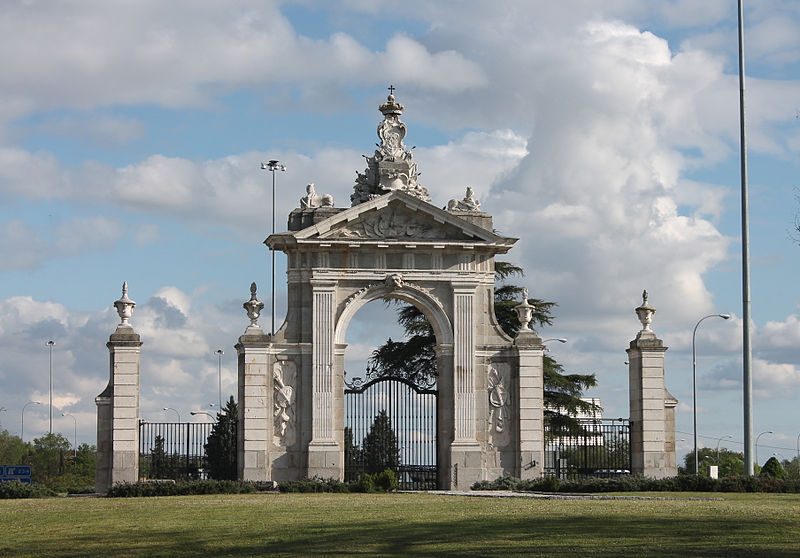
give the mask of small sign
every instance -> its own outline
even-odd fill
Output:
[[[0,482],[6,481],[17,480],[26,484],[31,484],[31,466],[0,466]]]

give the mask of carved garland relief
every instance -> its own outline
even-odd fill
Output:
[[[274,390],[273,407],[274,444],[283,446],[290,445],[294,437],[295,410],[294,399],[294,394],[296,378],[296,364],[291,361],[279,361],[274,364],[272,377]]]
[[[490,443],[495,447],[507,445],[510,441],[509,423],[510,413],[509,386],[509,365],[505,363],[495,363],[488,366],[488,374],[489,422],[489,435]]]

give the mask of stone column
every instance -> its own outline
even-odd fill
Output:
[[[643,294],[643,304],[635,310],[643,326],[627,350],[629,362],[629,388],[631,428],[630,435],[632,473],[654,478],[664,478],[676,475],[674,444],[669,452],[667,446],[667,399],[673,400],[665,388],[664,375],[664,357],[667,349],[650,328],[655,308],[648,304],[646,290]],[[675,440],[673,430],[671,439]]]
[[[483,463],[481,447],[476,438],[475,405],[475,317],[474,300],[477,283],[469,284],[460,283],[453,286],[453,319],[454,335],[453,358],[454,428],[454,440],[451,445],[452,488],[458,490],[466,490],[475,482],[482,479],[482,469]]]
[[[267,373],[269,366],[268,358],[270,339],[256,323],[264,304],[256,298],[256,283],[251,283],[251,299],[243,304],[251,321],[235,347],[238,355],[238,416],[237,463],[239,479],[250,481],[268,481],[270,475],[268,445],[272,435],[269,421],[270,415],[268,411],[271,396]]]
[[[544,428],[543,369],[543,348],[541,340],[535,332],[528,327],[534,308],[528,301],[527,289],[523,289],[523,302],[515,308],[521,323],[521,327],[514,341],[518,356],[519,378],[518,404],[519,412],[518,430],[519,434],[519,455],[518,470],[520,479],[539,478],[542,474],[544,463]]]
[[[336,283],[332,281],[324,281],[311,279],[313,297],[312,320],[313,328],[312,345],[312,439],[308,447],[308,477],[332,478],[343,479],[343,456],[334,434],[335,408],[334,356],[335,298]]]
[[[122,298],[114,303],[122,321],[106,343],[110,354],[110,378],[107,387],[95,400],[98,409],[97,432],[97,459],[95,481],[95,491],[104,494],[114,484],[124,482],[137,482],[139,473],[139,372],[141,339],[128,322],[136,303],[127,297],[127,285],[125,281],[122,291]]]

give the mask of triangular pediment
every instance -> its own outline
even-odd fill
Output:
[[[395,191],[340,212],[310,227],[291,233],[297,241],[354,241],[419,242],[474,242],[506,245],[514,243],[515,239],[506,238],[428,203],[398,191]]]

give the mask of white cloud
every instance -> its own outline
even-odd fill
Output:
[[[60,254],[79,254],[88,250],[108,250],[114,246],[123,233],[125,227],[119,222],[103,217],[90,217],[73,220],[59,225],[54,229],[55,247]]]
[[[42,132],[58,137],[80,140],[91,144],[96,147],[122,146],[141,138],[145,131],[144,123],[134,119],[109,115],[101,115],[97,116],[90,114],[85,116],[66,116],[45,120],[42,124],[32,127],[31,131]]]

